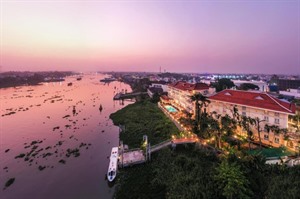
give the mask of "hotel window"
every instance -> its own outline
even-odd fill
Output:
[[[277,118],[275,118],[275,124],[279,124],[280,122],[281,121]]]
[[[226,108],[223,107],[223,112],[225,115],[226,111]]]
[[[275,137],[275,141],[274,139],[275,143],[279,143],[279,137]]]
[[[265,140],[269,140],[269,135],[268,134],[264,134],[264,138]]]
[[[277,117],[279,117],[279,113],[277,113],[273,114]]]
[[[245,116],[246,116],[246,112],[242,112],[242,115]]]
[[[269,117],[268,116],[264,116],[264,120],[267,122],[269,122]]]
[[[246,107],[244,106],[242,106],[242,110],[246,110]]]

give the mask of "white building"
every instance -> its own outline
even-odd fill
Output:
[[[180,81],[175,83],[168,85],[168,95],[172,100],[172,104],[176,106],[179,110],[185,110],[191,113],[194,113],[194,104],[190,98],[193,94],[198,93],[200,93],[206,96],[209,96],[215,93],[215,89],[204,83],[197,83],[193,84],[185,82]]]
[[[279,94],[286,96],[296,97],[294,98],[299,99],[300,99],[300,88],[298,89],[288,89],[288,91],[279,91]]]
[[[259,91],[266,92],[270,91],[268,90],[268,86],[266,82],[260,81],[253,81],[237,80],[232,80],[234,84],[238,87],[242,84],[246,83],[250,83],[255,85],[259,87]]]
[[[240,115],[248,116],[254,118],[259,118],[260,122],[261,135],[261,139],[264,144],[271,145],[277,147],[284,145],[289,147],[294,150],[297,150],[297,145],[288,143],[284,138],[283,134],[277,135],[272,132],[266,132],[264,129],[265,124],[271,125],[275,125],[281,128],[288,128],[288,115],[294,115],[296,110],[295,105],[287,102],[282,101],[278,99],[263,92],[231,90],[224,90],[208,98],[211,102],[208,107],[208,111],[211,112],[215,111],[216,112],[223,115],[227,114],[232,116],[234,106],[236,106]],[[258,141],[257,126],[253,126],[252,129],[254,133],[255,140]],[[241,131],[241,135],[246,135],[246,132]]]

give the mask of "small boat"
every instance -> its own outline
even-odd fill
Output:
[[[71,82],[66,85],[68,86],[72,86],[72,83]]]
[[[119,151],[118,147],[113,147],[111,153],[109,166],[107,174],[107,178],[109,182],[112,182],[115,178],[117,173],[118,161],[118,151]]]
[[[101,112],[103,109],[102,105],[100,103],[99,111]]]
[[[82,77],[78,77],[77,80],[78,81],[82,80]]]

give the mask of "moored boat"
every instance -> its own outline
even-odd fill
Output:
[[[113,147],[111,153],[109,167],[108,169],[107,176],[108,181],[112,182],[115,178],[117,173],[118,163],[118,154],[119,150],[118,147]]]

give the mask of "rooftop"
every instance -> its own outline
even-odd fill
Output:
[[[295,110],[296,110],[295,104],[290,103],[288,102],[282,101],[264,92],[250,91],[228,90],[228,89],[220,92],[208,98],[211,100],[221,101],[236,104],[254,107],[271,110],[274,111],[282,112],[290,114],[295,114]]]
[[[172,87],[185,91],[192,91],[197,90],[195,91],[205,90],[209,89],[209,85],[208,85],[204,83],[197,83],[193,84],[181,81],[168,85],[171,87]]]

